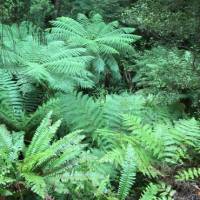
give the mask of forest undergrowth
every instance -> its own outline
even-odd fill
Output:
[[[183,0],[172,1],[152,0],[40,0],[6,0],[0,3],[1,16],[0,27],[0,200],[136,200],[200,200],[200,99],[200,38],[199,34],[200,18],[200,6],[198,0],[187,1]]]

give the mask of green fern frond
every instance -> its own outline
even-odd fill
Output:
[[[200,126],[198,121],[193,118],[189,120],[181,120],[177,122],[176,121],[175,128],[176,132],[177,140],[179,140],[184,144],[191,146],[198,146],[197,142],[198,143],[200,139]]]
[[[146,188],[140,199],[141,200],[173,200],[174,198],[174,194],[175,192],[170,185],[166,185],[165,183],[160,183],[156,184],[150,183]]]
[[[155,200],[158,198],[156,197],[158,192],[159,192],[159,189],[157,185],[152,183],[150,183],[145,189],[141,197],[140,196],[140,200]]]
[[[55,115],[58,116],[60,112],[59,106],[60,104],[59,97],[55,98],[51,97],[48,101],[43,103],[42,105],[38,106],[37,110],[33,113],[31,113],[25,122],[24,127],[27,130],[25,131],[30,131],[30,130],[35,128],[45,116],[49,111],[50,110],[52,110],[53,114],[51,115]]]
[[[135,29],[125,28],[120,28],[116,25],[116,21],[108,24],[104,23],[102,16],[98,14],[93,15],[91,18],[87,18],[84,14],[78,14],[77,21],[68,17],[64,17],[58,18],[54,21],[52,21],[53,28],[51,28],[50,35],[52,38],[64,41],[74,47],[78,47],[78,48],[82,47],[86,48],[88,55],[92,56],[95,61],[92,66],[97,73],[105,72],[106,68],[112,71],[120,71],[116,61],[114,57],[111,56],[128,53],[133,52],[133,48],[131,44],[140,38],[131,32]],[[111,64],[112,62],[113,64],[115,60],[115,64],[113,68]],[[97,61],[101,59],[101,65]]]
[[[123,162],[124,152],[122,151],[119,150],[121,149],[115,149],[107,152],[106,153],[100,160],[100,162],[105,163],[110,163],[115,166],[117,167],[121,165]]]
[[[12,184],[15,180],[11,178],[3,176],[0,175],[0,185],[4,187],[5,186]],[[1,190],[0,193],[1,195]],[[1,187],[1,189],[2,189],[2,188]]]
[[[136,169],[134,158],[134,152],[131,146],[129,146],[128,145],[126,154],[122,168],[122,172],[119,185],[118,194],[120,200],[125,200],[125,199],[129,193],[130,190],[133,184],[135,179]]]
[[[60,120],[55,123],[52,126],[51,123],[51,117],[52,113],[50,112],[43,120],[40,126],[38,127],[30,145],[26,152],[26,157],[28,157],[34,154],[36,154],[45,150],[49,147],[50,143],[50,142],[54,136],[55,133],[60,125],[61,121]]]
[[[200,168],[188,168],[190,169],[183,170],[177,173],[179,174],[176,175],[176,179],[180,181],[191,181],[199,178],[200,176]]]
[[[35,175],[37,174],[31,173],[23,173],[22,175],[25,179],[28,187],[31,188],[32,191],[38,195],[43,198],[47,195],[46,184],[43,178],[43,177]]]
[[[0,128],[0,147],[2,152],[2,150],[8,153],[11,149],[12,147],[12,137],[10,133],[6,128],[5,126],[1,125]]]
[[[23,101],[22,97],[20,93],[20,88],[17,82],[13,80],[13,77],[11,73],[10,73],[6,70],[0,70],[0,90],[1,94],[0,95],[0,99],[1,103],[8,107],[10,110],[10,115],[15,118],[20,120],[21,117],[23,117]]]
[[[158,198],[156,199],[161,200],[174,200],[175,189],[174,191],[172,187],[173,186],[164,183],[162,182],[158,184],[159,191]]]
[[[87,95],[84,95],[80,93],[76,94],[71,94],[63,95],[61,98],[62,112],[63,120],[65,120],[69,124],[72,129],[81,129],[85,131],[86,132],[91,132],[102,126],[103,122],[102,110],[101,106],[98,101],[94,101],[92,98]]]

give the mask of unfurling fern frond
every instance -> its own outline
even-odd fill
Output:
[[[125,200],[125,199],[129,193],[132,186],[134,182],[136,173],[136,167],[134,157],[134,152],[131,146],[128,146],[123,165],[122,166],[122,173],[120,179],[118,194],[120,200]]]

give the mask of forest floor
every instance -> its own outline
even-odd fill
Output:
[[[195,182],[190,183],[180,182],[182,183],[178,183],[180,184],[175,187],[177,187],[176,190],[177,191],[174,198],[176,200],[200,200],[200,181],[199,183]]]

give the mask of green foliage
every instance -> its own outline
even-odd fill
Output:
[[[123,121],[123,126],[119,130],[105,129],[97,131],[97,141],[101,149],[105,150],[105,155],[101,159],[102,163],[103,162],[113,163],[116,167],[122,164],[126,149],[128,145],[132,146],[134,153],[134,160],[138,169],[138,171],[150,177],[158,177],[164,173],[165,173],[165,167],[169,166],[173,168],[177,163],[182,163],[184,159],[186,159],[191,148],[198,148],[199,135],[200,131],[198,122],[194,119],[188,120],[181,120],[177,122],[173,125],[169,123],[165,125],[163,124],[154,125],[144,124],[140,118],[131,116],[124,116]]]
[[[156,199],[156,196],[159,190],[157,186],[157,185],[151,183],[145,188],[144,192],[141,197],[140,200],[152,200]]]
[[[45,20],[46,18],[52,16],[53,6],[50,0],[29,0],[25,1],[21,0],[6,0],[2,2],[1,1],[0,8],[2,11],[2,13],[1,22],[5,23],[12,23],[14,22],[19,23],[25,20],[29,20],[38,25],[39,26],[44,26]]]
[[[72,19],[67,17],[61,17],[54,21],[52,21],[53,28],[51,29],[51,33],[52,37],[64,41],[71,46],[75,47],[79,47],[86,48],[87,54],[94,57],[94,58],[91,64],[92,71],[96,72],[98,78],[98,73],[104,73],[104,75],[109,72],[116,78],[119,78],[120,76],[118,63],[116,59],[120,54],[124,54],[134,52],[131,44],[137,40],[138,40],[139,36],[134,35],[131,33],[135,30],[131,28],[120,28],[117,21],[106,24],[103,20],[102,16],[98,14],[93,15],[89,20],[84,14],[79,14],[77,20]]]
[[[174,199],[174,192],[175,192],[171,187],[171,186],[164,184],[166,183],[162,183],[156,184],[150,183],[146,188],[144,191],[144,192],[141,197],[140,200],[170,200]]]
[[[2,42],[1,56],[0,60],[1,66],[0,70],[1,72],[1,80],[0,84],[2,107],[2,120],[7,121],[8,117],[12,119],[16,127],[21,126],[25,126],[26,122],[25,116],[36,110],[38,106],[45,100],[45,96],[53,90],[54,91],[68,92],[80,87],[85,88],[91,88],[93,85],[93,81],[91,80],[92,74],[86,70],[87,63],[91,60],[91,56],[80,55],[85,53],[85,48],[69,48],[65,46],[63,42],[55,41],[48,42],[48,44],[44,44],[38,36],[39,34],[36,33],[37,29],[31,24],[27,23],[22,23],[20,26],[16,25],[9,26],[3,25],[2,33],[3,37],[1,38]],[[46,94],[42,91],[46,90]],[[36,94],[33,99],[33,94]]]
[[[183,1],[175,0],[177,1],[167,0],[164,2],[161,0],[139,0],[130,7],[125,10],[123,14],[123,19],[126,23],[131,25],[136,26],[146,34],[153,36],[154,38],[163,40],[168,42],[168,43],[181,41],[188,40],[193,43],[198,36],[198,30],[197,25],[198,27],[199,13],[198,0],[187,1]]]
[[[198,168],[188,168],[190,169],[183,170],[177,173],[179,174],[176,175],[176,179],[179,181],[191,181],[199,178],[200,174],[200,169]]]
[[[134,154],[133,150],[131,146],[128,146],[127,149],[126,156],[125,154],[125,159],[122,165],[123,166],[122,173],[120,180],[118,193],[119,197],[120,200],[125,200],[126,196],[127,197],[132,185],[135,178],[135,173],[136,169],[134,159]]]
[[[72,183],[78,184],[78,181],[82,181],[80,175],[82,169],[82,177],[84,181],[90,181],[92,177],[88,178],[83,172],[85,163],[89,166],[89,154],[83,151],[86,145],[79,143],[84,139],[84,135],[80,135],[80,130],[69,134],[58,140],[53,140],[55,133],[60,125],[61,121],[60,120],[52,124],[50,117],[52,116],[50,112],[43,120],[39,127],[37,129],[29,145],[27,147],[24,143],[24,133],[20,132],[11,134],[4,126],[1,126],[0,140],[1,168],[2,170],[0,175],[1,179],[0,184],[3,189],[9,189],[13,185],[20,185],[19,190],[29,189],[43,198],[52,191],[49,190],[55,183],[60,184],[68,183],[68,187]],[[23,159],[19,159],[19,155],[23,153]],[[92,170],[92,168],[87,168],[87,170]]]
[[[151,95],[145,97],[144,95],[140,94],[122,93],[124,94],[118,95],[108,95],[107,94],[104,108],[105,118],[107,122],[106,125],[112,128],[116,128],[118,129],[121,127],[122,123],[122,115],[126,114],[127,115],[132,115],[140,117],[144,122],[149,123],[169,121],[177,119],[181,116],[182,116],[182,112],[180,108],[180,111],[177,104],[176,106],[176,113],[173,113],[173,112],[175,108],[173,108],[169,106],[161,106],[155,102],[155,96]]]
[[[95,101],[90,97],[86,95],[82,95],[81,93],[76,94],[69,94],[65,95],[60,98],[60,104],[62,105],[62,109],[61,114],[62,115],[64,120],[66,120],[67,123],[72,130],[75,129],[83,129],[86,133],[91,133],[98,128],[102,127],[103,123],[103,114],[102,107],[99,101]]]
[[[192,99],[193,103],[197,101],[196,97],[199,90],[198,84],[199,76],[199,67],[194,62],[194,58],[191,52],[187,51],[182,51],[175,49],[168,49],[164,47],[156,47],[151,50],[145,52],[140,58],[137,63],[137,67],[138,69],[136,77],[132,80],[137,84],[138,87],[143,87],[145,92],[155,94],[160,102],[169,104],[181,100],[179,99],[187,98]]]
[[[4,11],[0,26],[0,167],[0,199],[16,199],[75,200],[79,199],[98,200],[121,200],[129,199],[152,200],[172,200],[183,196],[178,184],[188,181],[188,186],[199,178],[199,145],[200,137],[199,108],[199,71],[198,30],[199,6],[196,0],[189,1],[181,0],[174,1],[146,0],[131,1],[127,0],[88,1],[84,0],[55,1],[43,0],[14,1],[7,0],[0,4],[0,9]],[[143,39],[139,40],[140,36],[134,34],[134,30],[138,34],[143,35]],[[128,27],[124,27],[118,22],[123,22]],[[133,23],[135,28],[129,27]],[[76,19],[70,18],[78,15]],[[49,27],[45,32],[44,27]]]
[[[72,0],[71,4],[73,8],[72,10],[72,14],[81,13],[79,12],[87,14],[90,13],[99,13],[104,16],[108,19],[112,20],[115,19],[120,19],[121,15],[122,11],[123,13],[123,8],[129,4],[130,2],[130,0]],[[62,11],[61,9],[61,15],[64,10]],[[112,6],[112,10],[110,9]],[[63,1],[62,3],[64,3]]]
[[[30,3],[30,7],[28,13],[29,11],[29,20],[40,26],[45,26],[45,19],[48,17],[53,15],[53,10],[54,6],[52,4],[50,0],[31,0]]]
[[[2,12],[0,20],[2,22],[11,22],[15,21],[14,22],[18,20],[22,17],[23,17],[23,14],[18,11],[22,9],[23,9],[23,2],[20,0],[15,0],[17,1],[11,0],[4,0],[6,1],[1,1],[0,6],[0,8]]]

